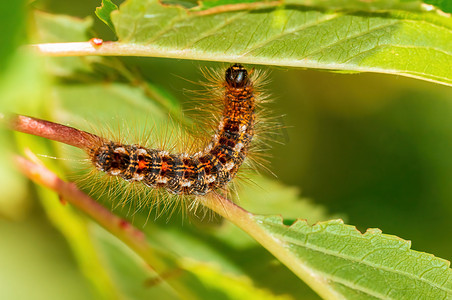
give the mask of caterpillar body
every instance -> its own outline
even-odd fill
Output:
[[[213,191],[225,188],[234,177],[247,156],[255,131],[255,122],[256,95],[254,82],[249,73],[242,65],[234,64],[227,69],[224,75],[222,98],[223,106],[219,124],[213,137],[203,150],[193,153],[183,153],[171,154],[167,151],[147,148],[135,144],[129,145],[101,139],[94,143],[92,148],[88,149],[88,155],[96,169],[111,176],[122,178],[126,181],[139,183],[154,189],[163,189],[172,194],[194,196],[201,196]]]

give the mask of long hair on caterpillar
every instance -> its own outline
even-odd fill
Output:
[[[198,211],[200,203],[199,199],[210,193],[218,194],[230,198],[234,190],[232,182],[241,166],[256,169],[256,164],[267,166],[260,156],[255,154],[252,160],[253,153],[259,153],[266,141],[259,133],[269,131],[269,127],[276,128],[266,118],[266,111],[259,106],[267,100],[261,89],[263,74],[253,69],[249,71],[236,63],[225,70],[223,74],[211,70],[203,71],[207,79],[207,92],[203,99],[202,111],[211,117],[203,118],[199,124],[198,134],[185,139],[180,134],[176,134],[177,143],[170,144],[166,138],[152,138],[152,143],[148,142],[150,134],[140,143],[132,142],[123,136],[110,138],[111,134],[96,135],[70,128],[67,136],[73,135],[73,139],[69,144],[83,149],[88,155],[92,171],[83,181],[91,186],[91,194],[96,192],[110,196],[122,193],[122,198],[113,207],[122,207],[128,205],[130,211],[136,212],[147,207],[155,208],[157,216],[173,207],[170,216],[178,206],[193,211]],[[213,137],[207,134],[207,128],[211,128],[214,133]],[[28,119],[32,122],[50,122],[34,119]],[[174,138],[175,133],[171,131],[167,136]],[[20,125],[16,125],[15,129],[20,131]]]

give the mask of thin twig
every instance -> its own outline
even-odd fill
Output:
[[[13,130],[46,138],[80,148],[81,149],[87,151],[90,149],[90,145],[92,145],[93,140],[103,140],[103,138],[87,132],[79,130],[75,128],[52,122],[43,120],[37,118],[20,115],[13,115],[6,120],[6,125]]]

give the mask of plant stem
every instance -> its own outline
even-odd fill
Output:
[[[141,45],[129,43],[114,42],[108,41],[97,46],[88,41],[89,42],[78,42],[56,43],[46,43],[30,45],[30,47],[42,54],[48,56],[87,56],[91,55],[102,56],[135,56],[158,57],[166,57],[186,59],[194,59],[194,54],[192,51],[174,50],[159,48],[148,45]],[[204,58],[204,60],[212,60],[208,58]],[[202,57],[197,58],[202,60]]]
[[[13,115],[6,120],[6,125],[12,129],[17,131],[42,137],[67,144],[81,149],[87,151],[90,149],[90,145],[92,145],[93,140],[102,140],[104,139],[93,134],[70,127],[36,118],[19,115]]]
[[[131,56],[154,57],[163,57],[181,59],[212,61],[233,61],[239,63],[270,64],[266,59],[255,58],[251,59],[242,55],[228,54],[222,54],[220,58],[216,53],[199,53],[190,49],[184,50],[155,47],[151,45],[142,45],[131,43],[126,43],[107,41],[97,46],[88,41],[88,42],[47,43],[30,45],[30,47],[41,55],[57,57],[78,56]],[[299,66],[305,66],[305,61]]]

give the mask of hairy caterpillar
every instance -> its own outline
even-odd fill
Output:
[[[101,174],[106,174],[108,178],[124,182],[127,187],[138,187],[138,191],[143,192],[147,195],[149,191],[164,191],[168,195],[176,195],[176,198],[170,197],[162,197],[166,202],[159,196],[152,200],[152,204],[164,203],[164,207],[174,203],[176,199],[196,199],[209,193],[220,193],[229,192],[230,183],[235,177],[251,150],[252,144],[256,129],[268,130],[256,122],[256,110],[262,114],[263,109],[256,109],[264,98],[259,91],[259,85],[263,77],[261,73],[252,70],[249,72],[240,64],[235,64],[226,69],[221,78],[215,74],[210,73],[210,97],[217,101],[216,106],[221,105],[221,114],[216,114],[216,129],[212,138],[203,137],[208,143],[200,149],[194,149],[172,153],[163,147],[159,148],[127,143],[111,140],[69,127],[59,128],[55,131],[69,131],[64,136],[72,137],[69,142],[60,139],[56,140],[81,148],[88,154],[88,161]],[[85,180],[92,186],[95,181],[86,176]],[[130,198],[127,197],[120,202],[125,205]],[[194,200],[191,207],[197,207],[198,202]],[[144,207],[146,201],[134,206]],[[61,125],[45,121],[38,120],[47,124]],[[16,130],[37,134],[32,132],[16,128]]]
[[[92,162],[97,169],[112,176],[118,176],[127,181],[133,181],[140,182],[151,188],[162,188],[173,194],[184,195],[204,195],[213,190],[223,188],[232,180],[246,157],[254,132],[255,114],[254,116],[255,106],[254,87],[246,69],[242,65],[235,64],[227,69],[225,73],[224,96],[223,102],[224,106],[221,120],[216,133],[206,148],[194,154],[184,153],[171,154],[164,150],[150,149],[137,145],[123,145],[110,141],[106,143],[102,140],[95,142],[95,146],[88,152]]]

